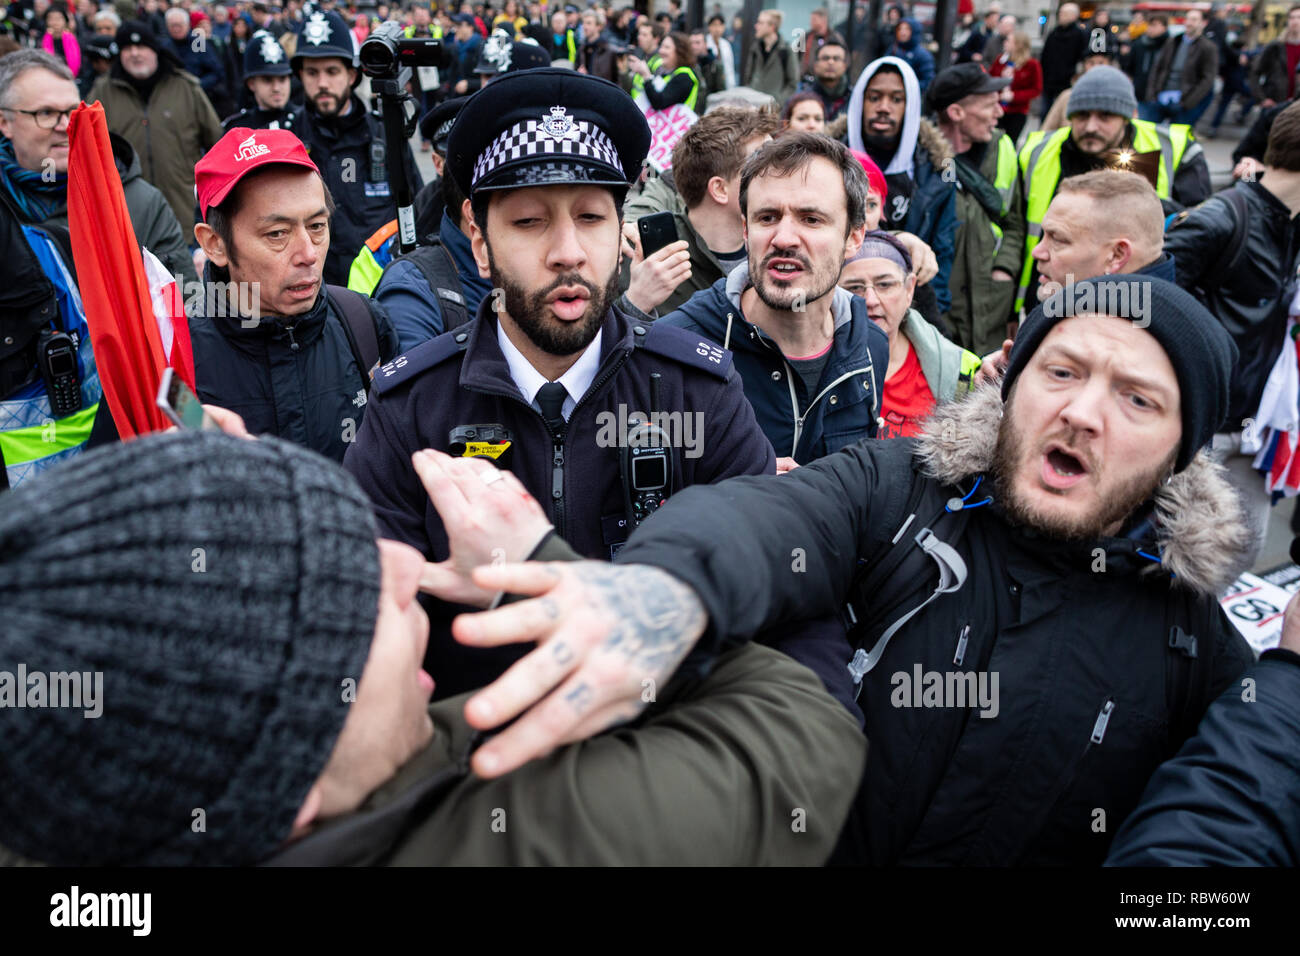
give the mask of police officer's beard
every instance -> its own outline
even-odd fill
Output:
[[[1025,463],[1026,443],[1013,414],[1014,402],[1008,401],[1004,408],[990,471],[994,480],[994,499],[1010,522],[1051,538],[1068,541],[1090,542],[1106,536],[1108,529],[1132,515],[1154,495],[1164,477],[1171,472],[1178,451],[1177,447],[1158,467],[1127,477],[1118,487],[1106,488],[1094,483],[1099,492],[1099,504],[1092,513],[1078,516],[1052,512],[1030,502],[1018,494],[1014,478]],[[1048,441],[1059,441],[1069,447],[1082,450],[1085,446],[1074,430],[1051,435]],[[1093,458],[1088,458],[1089,474],[1083,481],[1099,480],[1106,474],[1105,467]],[[1036,449],[1034,454],[1035,466],[1042,449]]]
[[[503,290],[505,311],[535,346],[548,354],[560,356],[572,355],[583,351],[595,337],[611,305],[619,295],[619,274],[616,268],[602,291],[575,274],[561,276],[542,290],[530,294],[521,286],[507,278],[499,269],[489,247],[488,251],[490,275],[494,288]],[[567,286],[581,286],[587,290],[589,298],[586,312],[580,319],[568,322],[549,316],[550,306],[545,300],[555,290]]]

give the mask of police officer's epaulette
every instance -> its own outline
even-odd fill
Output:
[[[469,330],[462,328],[444,334],[419,344],[408,352],[381,366],[374,376],[372,388],[378,394],[382,394],[421,373],[438,365],[468,348]]]
[[[731,352],[693,332],[656,322],[649,326],[641,323],[633,325],[634,341],[636,345],[656,354],[710,373],[724,380],[728,377],[732,366],[733,356]]]

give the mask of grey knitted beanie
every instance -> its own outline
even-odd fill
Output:
[[[0,844],[30,860],[54,864],[244,864],[267,857],[288,836],[297,811],[325,765],[348,713],[343,681],[360,680],[376,623],[380,573],[374,520],[367,500],[350,477],[320,455],[275,439],[241,440],[214,433],[173,432],[90,452],[0,497],[0,834]]]
[[[1067,109],[1068,115],[1095,110],[1131,118],[1137,110],[1137,102],[1132,81],[1121,70],[1111,66],[1096,66],[1082,75],[1074,84],[1069,97]]]

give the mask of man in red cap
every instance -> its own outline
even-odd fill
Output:
[[[323,272],[330,245],[334,202],[319,170],[296,135],[287,130],[230,130],[194,167],[201,221],[193,232],[208,258],[203,302],[188,302],[198,392],[203,401],[239,412],[253,433],[273,433],[340,461],[359,427],[366,406],[371,369],[397,355],[398,342],[387,317],[375,302],[341,287],[324,285]]]

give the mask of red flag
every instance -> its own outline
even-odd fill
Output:
[[[163,368],[167,364],[144,267],[113,156],[102,106],[81,104],[72,114],[69,126],[68,220],[78,284],[85,310],[101,384],[119,434],[124,439],[164,429],[170,425],[155,403]]]

